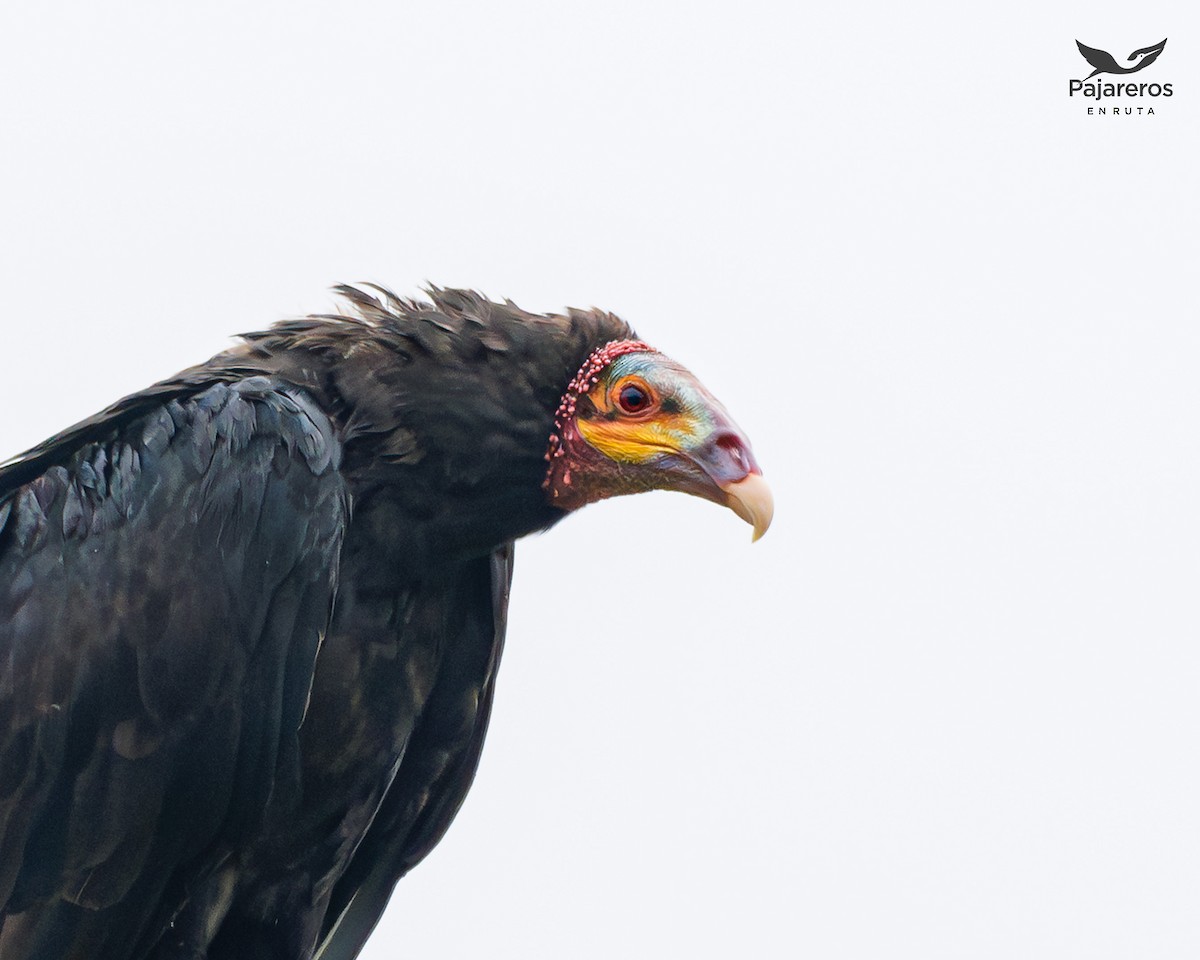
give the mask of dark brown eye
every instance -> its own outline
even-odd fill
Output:
[[[632,383],[622,387],[618,394],[618,402],[622,410],[627,413],[637,413],[642,411],[650,405],[650,396],[644,388]]]

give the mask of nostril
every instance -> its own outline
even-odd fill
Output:
[[[736,434],[726,433],[719,436],[715,441],[716,445],[726,451],[737,466],[747,472],[751,472],[751,459],[742,441]]]
[[[746,438],[735,428],[723,427],[713,431],[706,440],[688,455],[717,485],[737,482],[752,474],[761,472]]]

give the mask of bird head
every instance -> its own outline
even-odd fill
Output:
[[[1127,60],[1132,61],[1142,58],[1139,64],[1139,69],[1148,65],[1158,58],[1164,50],[1167,40],[1165,37],[1164,40],[1156,44],[1133,51],[1129,56]]]
[[[551,504],[567,511],[612,496],[658,489],[679,490],[727,506],[753,527],[755,541],[769,528],[773,511],[772,497],[746,437],[716,398],[685,368],[639,340],[610,341],[590,355],[568,387],[559,406],[546,457],[549,464],[543,487]]]

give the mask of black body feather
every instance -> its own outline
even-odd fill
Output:
[[[579,365],[599,344],[633,335],[616,317],[593,311],[538,317],[465,291],[432,290],[430,302],[404,301],[381,289],[341,288],[357,315],[306,318],[247,336],[241,346],[123,401],[0,468],[0,958],[17,960],[197,957],[349,960],[359,952],[399,878],[436,845],[462,801],[479,759],[504,631],[514,540],[561,518],[541,492],[546,444],[560,396]]]

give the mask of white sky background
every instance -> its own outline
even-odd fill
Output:
[[[662,494],[596,505],[519,549],[509,639],[489,742],[476,785],[444,843],[401,886],[365,957],[1171,958],[1200,955],[1200,330],[1195,303],[1200,125],[1200,17],[1194,4],[693,4],[435,3],[6,5],[0,13],[0,458],[13,454],[121,396],[223,348],[228,335],[330,305],[329,284],[369,278],[411,295],[423,281],[471,286],[538,311],[595,304],[612,309],[701,376],[749,433],[778,500],[776,525],[757,546],[733,515],[694,499]],[[1166,36],[1166,52],[1134,80],[1174,83],[1152,117],[1089,117],[1066,83],[1089,72],[1073,40],[1125,56]]]

